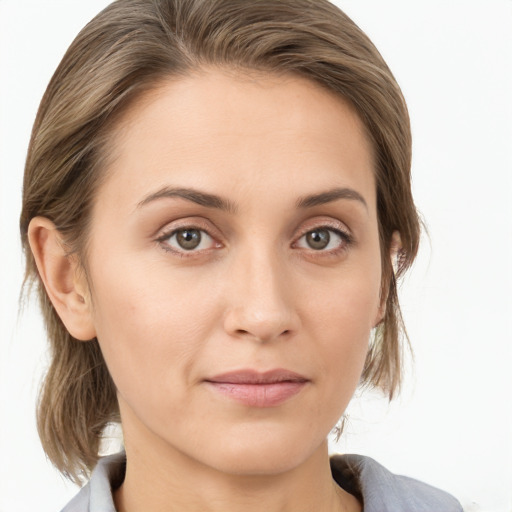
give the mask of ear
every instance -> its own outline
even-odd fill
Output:
[[[400,261],[399,261],[402,248],[402,245],[400,233],[397,231],[393,231],[390,247],[390,252],[389,256],[391,261],[391,265],[394,276],[398,270],[399,265]],[[376,320],[374,324],[375,327],[380,324],[383,320],[385,316],[386,312],[386,308],[389,291],[389,285],[388,288],[382,291],[380,299],[380,305],[377,313]]]
[[[38,271],[49,297],[57,313],[69,332],[74,338],[84,341],[94,338],[96,334],[92,318],[91,304],[86,280],[79,268],[76,256],[67,254],[60,234],[53,223],[44,217],[36,217],[31,220],[28,230],[28,238],[31,250],[35,259]]]

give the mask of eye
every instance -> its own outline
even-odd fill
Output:
[[[300,237],[296,244],[297,247],[314,250],[315,251],[335,251],[338,249],[342,249],[351,242],[348,234],[336,229],[324,227],[320,227],[309,231]]]
[[[204,230],[192,227],[187,227],[174,230],[171,232],[160,237],[158,241],[163,244],[165,249],[180,252],[192,252],[209,249],[216,246],[216,244],[212,237]]]

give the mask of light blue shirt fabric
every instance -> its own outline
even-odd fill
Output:
[[[426,484],[408,477],[395,475],[371,458],[358,455],[336,455],[331,458],[331,466],[333,477],[340,487],[357,496],[363,503],[364,512],[463,512],[461,505],[454,497],[445,492]],[[113,499],[112,490],[120,486],[124,478],[126,463],[125,453],[121,453],[101,458],[92,474],[90,480],[61,512],[116,512]]]

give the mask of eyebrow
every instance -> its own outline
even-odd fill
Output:
[[[203,192],[190,188],[180,188],[164,187],[159,190],[146,196],[142,201],[138,203],[137,208],[141,208],[149,203],[162,198],[181,198],[209,208],[213,208],[228,212],[229,213],[235,213],[237,209],[235,204],[228,200],[216,195]]]
[[[217,195],[207,193],[191,188],[185,188],[163,187],[157,191],[146,196],[143,200],[138,203],[137,208],[140,208],[154,201],[164,198],[181,198],[209,208],[213,208],[232,213],[236,213],[237,209],[236,204],[228,200]],[[362,195],[353,189],[347,188],[336,188],[327,191],[302,197],[297,200],[296,206],[301,209],[310,208],[342,199],[354,200],[360,202],[367,210],[368,206]]]
[[[354,200],[360,202],[368,210],[368,206],[365,200],[361,194],[355,190],[350,188],[336,188],[334,189],[319,193],[302,197],[296,203],[298,208],[309,208],[342,199]]]

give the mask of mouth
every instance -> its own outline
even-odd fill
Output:
[[[215,392],[227,398],[251,407],[274,407],[280,405],[299,393],[306,387],[309,381],[306,377],[291,371],[283,369],[277,369],[261,372],[255,370],[243,370],[226,373],[205,379],[205,383]]]

